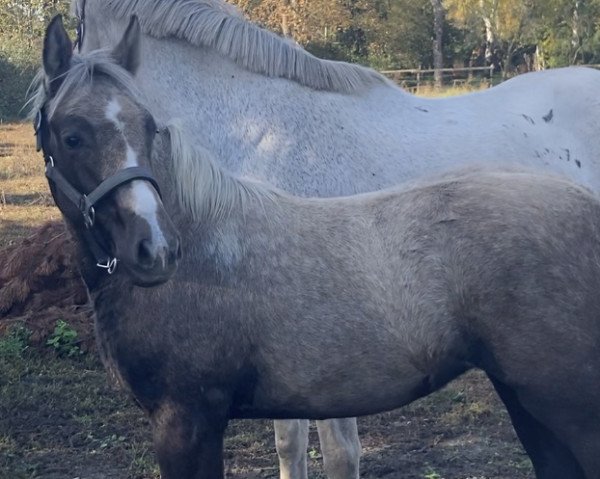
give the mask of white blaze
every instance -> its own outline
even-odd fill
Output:
[[[108,104],[105,111],[106,118],[114,123],[118,131],[124,132],[125,126],[123,122],[118,118],[118,116],[122,109],[120,104],[116,98],[112,98]]]
[[[129,186],[126,202],[125,206],[131,210],[137,215],[143,217],[148,223],[150,227],[153,241],[159,243],[166,244],[167,242],[158,223],[157,213],[159,208],[157,194],[154,189],[147,181],[139,180],[134,180]],[[123,136],[126,148],[125,157],[123,168],[139,166],[138,161],[138,154],[130,145],[125,135],[125,123],[119,118],[122,108],[117,99],[113,97],[106,106],[105,114],[106,118],[114,124],[116,128]]]
[[[127,206],[137,215],[145,219],[148,223],[150,227],[153,241],[164,244],[168,244],[158,223],[157,214],[159,205],[154,188],[146,181],[140,180],[134,180],[130,185],[130,193]]]

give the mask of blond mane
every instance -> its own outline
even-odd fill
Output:
[[[196,222],[208,218],[222,218],[227,216],[233,211],[238,208],[244,211],[250,199],[256,201],[261,205],[266,201],[271,201],[281,195],[275,188],[263,183],[247,179],[237,178],[220,168],[213,159],[213,155],[206,149],[193,145],[186,136],[180,123],[176,120],[171,120],[167,125],[170,141],[170,148],[178,200],[184,209]]]

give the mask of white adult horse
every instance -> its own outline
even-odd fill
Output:
[[[600,190],[600,72],[580,67],[525,74],[489,90],[460,97],[434,100],[411,96],[371,69],[349,64],[320,60],[288,41],[245,21],[235,8],[217,0],[72,0],[73,11],[81,18],[85,12],[82,51],[114,46],[122,35],[131,14],[138,15],[144,32],[143,61],[136,82],[147,98],[153,114],[163,122],[173,117],[183,118],[191,138],[202,138],[202,147],[211,149],[233,174],[257,177],[295,194],[323,196],[344,195],[378,189],[412,178],[471,162],[514,163],[561,173],[595,190]],[[326,473],[332,479],[357,477],[360,448],[354,419],[319,422],[318,427]],[[306,479],[307,421],[275,422],[281,478]]]

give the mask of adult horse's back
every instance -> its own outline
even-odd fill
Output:
[[[600,73],[590,69],[572,68],[523,75],[487,91],[450,99],[428,100],[409,95],[377,73],[363,67],[317,59],[295,45],[245,21],[233,7],[219,0],[192,1],[176,0],[73,0],[74,10],[81,16],[86,8],[82,51],[116,45],[132,12],[138,15],[144,32],[144,60],[135,81],[147,97],[153,114],[162,121],[179,116],[190,133],[202,131],[202,147],[213,151],[232,173],[257,177],[298,195],[334,196],[373,190],[460,164],[494,162],[500,160],[561,173],[595,190],[600,190],[600,107]],[[354,422],[338,421],[321,425],[325,464],[329,477],[356,477],[359,447]],[[278,424],[277,442],[281,460],[282,477],[305,477],[306,423]]]

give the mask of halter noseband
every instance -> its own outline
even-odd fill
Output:
[[[142,180],[150,182],[162,199],[159,187],[151,172],[148,168],[139,166],[121,169],[111,176],[105,179],[88,195],[82,193],[70,183],[56,167],[52,156],[48,154],[44,146],[43,127],[47,124],[43,107],[37,113],[34,127],[35,131],[37,151],[44,150],[45,172],[46,177],[78,208],[82,216],[85,227],[84,236],[96,260],[96,265],[111,274],[115,271],[118,259],[110,255],[95,227],[95,211],[94,207],[100,200],[119,187],[134,180]]]

